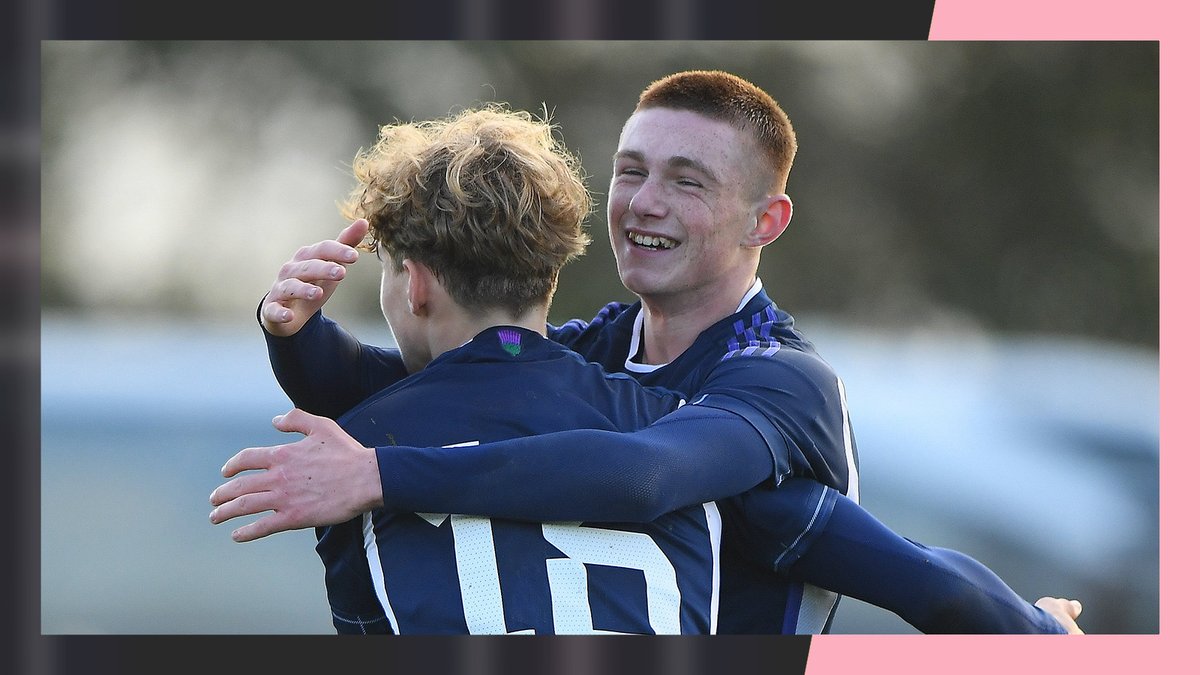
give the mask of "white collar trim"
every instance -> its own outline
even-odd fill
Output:
[[[642,373],[652,372],[667,364],[650,365],[633,361],[639,351],[643,332],[644,316],[644,307],[639,307],[639,311],[635,317],[631,335],[630,346],[624,366],[629,372]],[[741,300],[736,311],[740,312],[747,305],[750,300],[762,290],[763,286],[761,279],[756,277],[755,281]]]

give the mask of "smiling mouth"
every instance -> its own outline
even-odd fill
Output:
[[[678,246],[679,242],[665,237],[659,236],[646,235],[633,232],[628,232],[627,237],[632,243],[641,248],[656,250],[667,250],[672,249]]]

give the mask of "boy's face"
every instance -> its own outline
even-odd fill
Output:
[[[720,121],[693,112],[662,108],[652,108],[635,112],[624,126],[615,157],[608,206],[609,235],[623,285],[644,298],[663,299],[691,293],[707,296],[707,290],[726,284],[743,284],[748,268],[752,274],[754,264],[740,243],[756,219],[747,179],[758,171],[750,155],[753,143],[748,134]]]

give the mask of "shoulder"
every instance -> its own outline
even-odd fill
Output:
[[[560,326],[548,325],[550,332],[581,332],[588,329],[602,326],[613,321],[632,305],[614,301],[604,305],[591,320],[586,320],[577,318],[568,320]]]
[[[795,328],[793,317],[775,305],[761,291],[746,307],[711,328],[704,337],[714,364],[710,376],[776,379],[800,379],[813,382],[824,389],[837,380],[833,369],[817,351],[815,345]]]
[[[824,406],[840,399],[841,384],[835,371],[817,354],[788,348],[782,348],[770,354],[745,354],[739,351],[730,353],[712,368],[700,389],[700,393],[724,393],[735,395],[753,392],[757,397],[796,402],[802,405],[817,403]]]
[[[792,315],[779,307],[761,290],[734,313],[715,323],[703,332],[697,340],[728,353],[740,352],[745,355],[765,354],[770,355],[784,347],[805,352],[817,352],[812,343],[797,330]]]
[[[539,390],[545,392],[545,413],[561,421],[573,415],[578,419],[564,428],[610,428],[620,431],[633,431],[641,429],[676,409],[683,398],[675,392],[661,387],[645,387],[629,375],[608,372],[599,364],[589,361],[567,347],[550,342],[547,358],[541,361],[534,376]],[[584,422],[588,416],[604,418],[608,423],[602,426],[598,421]]]
[[[590,321],[579,319],[572,319],[558,326],[547,324],[547,336],[557,342],[578,349],[583,345],[589,344],[595,341],[608,330],[619,324],[632,324],[632,318],[636,313],[635,305],[613,301],[604,305]]]
[[[590,361],[580,354],[562,345],[554,345],[558,352],[558,358],[568,361],[580,380],[608,390],[618,395],[659,401],[673,406],[677,405],[682,396],[679,392],[665,387],[644,385],[627,373],[609,371],[602,364]]]

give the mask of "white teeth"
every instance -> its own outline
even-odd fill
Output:
[[[631,241],[637,245],[655,248],[667,249],[671,249],[677,246],[678,242],[663,237],[644,235],[631,232],[628,236]]]

